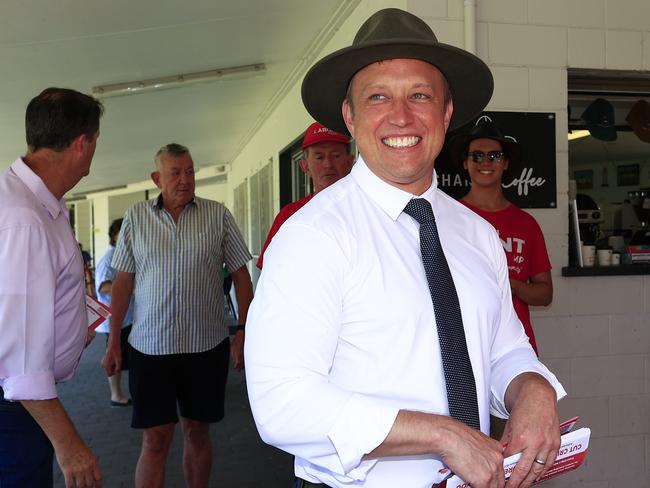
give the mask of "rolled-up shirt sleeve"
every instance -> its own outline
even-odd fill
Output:
[[[24,224],[0,229],[0,315],[0,378],[5,398],[12,400],[32,399],[37,400],[57,398],[54,374],[55,323],[54,308],[56,278],[48,249],[50,244],[44,231],[36,225]]]
[[[247,383],[252,409],[259,432],[265,441],[345,479],[363,480],[376,461],[362,461],[362,457],[381,444],[390,431],[399,410],[395,405],[344,389],[328,381],[328,374],[335,357],[342,327],[342,306],[346,289],[346,277],[350,265],[338,242],[307,224],[287,222],[274,238],[266,253],[273,258],[266,262],[248,317],[245,349]]]
[[[566,392],[556,377],[544,364],[540,362],[531,345],[523,327],[513,307],[506,258],[498,238],[494,237],[493,244],[495,256],[495,268],[501,291],[501,321],[494,335],[490,361],[491,366],[490,370],[491,374],[490,407],[492,414],[502,418],[509,418],[509,413],[505,406],[505,393],[511,381],[520,374],[530,372],[537,373],[546,378],[554,389],[558,400],[566,396]]]

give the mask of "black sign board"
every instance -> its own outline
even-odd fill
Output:
[[[505,135],[515,138],[522,148],[523,158],[519,164],[510,166],[503,176],[503,188],[505,197],[520,208],[553,208],[557,207],[556,196],[556,147],[555,113],[509,112],[485,112],[481,115],[487,115],[500,127]],[[468,192],[471,185],[467,171],[457,165],[453,164],[445,147],[437,159],[435,164],[439,187],[453,198],[460,199]],[[448,134],[447,140],[455,134],[467,132],[475,125],[476,119],[463,127]]]

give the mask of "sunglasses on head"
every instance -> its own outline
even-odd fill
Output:
[[[482,151],[476,150],[477,151],[472,151],[467,154],[467,158],[471,158],[474,163],[482,163],[487,153],[488,160],[492,163],[497,162],[501,162],[506,154],[502,151],[490,151],[486,153]]]

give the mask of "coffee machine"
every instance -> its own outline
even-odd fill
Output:
[[[577,212],[581,239],[584,244],[590,244],[594,245],[601,236],[601,231],[600,226],[605,220],[603,214],[598,205],[589,195],[578,193],[576,197]]]
[[[628,198],[634,209],[640,223],[640,227],[648,227],[650,224],[650,188],[646,188],[628,192]]]
[[[628,192],[628,199],[634,211],[637,221],[632,228],[632,237],[629,243],[632,246],[650,246],[650,188],[645,188]]]

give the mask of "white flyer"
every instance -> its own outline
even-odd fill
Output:
[[[575,431],[567,433],[561,436],[561,445],[556,460],[540,480],[532,484],[536,485],[549,479],[573,470],[578,468],[585,460],[587,453],[591,431],[589,428],[582,428]],[[510,477],[515,467],[521,456],[521,452],[504,459],[504,469],[506,480]],[[468,488],[471,486],[460,478],[454,475],[446,481],[446,488]]]
[[[95,299],[95,298],[88,294],[85,296],[87,316],[87,325],[89,330],[93,330],[106,320],[110,319],[111,313],[109,308]]]

